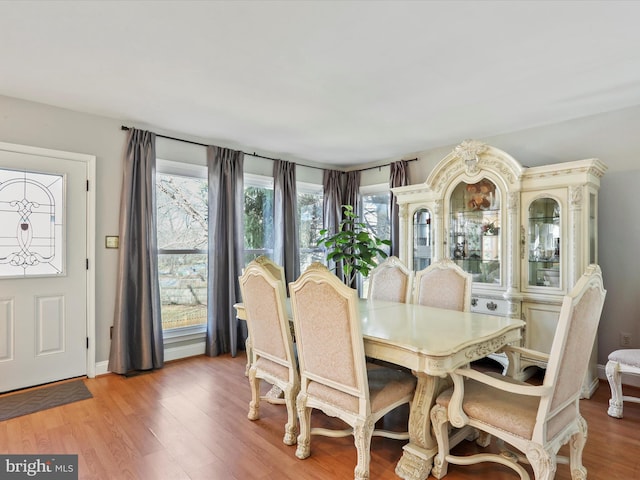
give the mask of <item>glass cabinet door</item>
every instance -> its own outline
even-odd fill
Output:
[[[413,269],[416,271],[422,270],[431,264],[432,253],[431,248],[432,233],[431,228],[431,215],[429,210],[423,208],[416,211],[413,217]]]
[[[528,285],[560,288],[560,257],[561,253],[560,228],[560,206],[556,200],[549,198],[540,198],[532,202],[528,210],[528,240],[529,272]]]
[[[500,223],[501,219],[500,192],[496,185],[490,180],[485,178],[475,184],[459,183],[453,191],[450,199],[449,214],[449,252],[450,258],[466,271],[472,274],[473,282],[496,284],[501,283],[501,232]]]

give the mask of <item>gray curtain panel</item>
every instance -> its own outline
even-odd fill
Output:
[[[230,353],[235,357],[239,347],[243,348],[247,335],[246,322],[238,321],[233,305],[241,300],[238,278],[242,271],[244,246],[243,221],[244,198],[243,185],[243,153],[219,147],[207,146],[209,216],[208,233],[208,257],[209,265],[207,329],[205,352],[209,356],[216,356],[222,353]]]
[[[346,179],[344,200],[344,204],[353,206],[354,212],[359,215],[360,201],[359,191],[361,174],[360,169],[355,171],[351,171],[346,173]]]
[[[334,170],[324,170],[323,175],[323,228],[328,230],[332,234],[337,233],[342,214],[343,189],[342,182],[342,172]]]
[[[361,173],[360,169],[355,171],[346,172],[346,179],[344,200],[344,204],[353,206],[353,210],[356,215],[360,216],[360,197],[359,192]],[[356,288],[360,294],[361,292],[362,283],[360,276],[357,276],[350,288]]]
[[[342,216],[343,189],[342,182],[342,172],[334,170],[324,170],[323,175],[323,228],[327,230],[330,236],[338,232],[339,226]],[[340,279],[344,280],[342,273],[341,266],[334,263],[336,262],[328,262],[329,269],[334,271]]]
[[[111,372],[125,374],[136,371],[162,368],[164,361],[157,261],[155,177],[155,134],[131,128],[128,133],[127,147],[124,157],[124,171],[120,210],[120,232],[119,267],[113,330],[108,368]]]
[[[395,256],[399,256],[399,208],[396,202],[395,194],[391,193],[390,201],[391,207],[391,255]],[[389,182],[391,188],[409,185],[409,179],[407,167],[408,163],[405,159],[400,161],[392,162],[390,165],[390,178]]]
[[[296,167],[295,163],[275,159],[273,168],[274,188],[274,262],[284,267],[287,287],[289,282],[295,281],[300,274],[299,239],[298,229],[296,173]]]

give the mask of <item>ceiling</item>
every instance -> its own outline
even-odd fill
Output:
[[[347,167],[401,158],[419,151],[456,143],[466,138],[481,138],[614,110],[640,104],[640,1],[168,1],[0,1],[0,94],[118,119],[128,125],[145,125],[178,135],[202,138],[211,143],[284,158]]]

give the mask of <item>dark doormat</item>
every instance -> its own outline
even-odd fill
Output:
[[[67,382],[55,384],[18,393],[13,393],[0,395],[0,421],[71,403],[77,401],[92,398],[92,395],[81,379]]]

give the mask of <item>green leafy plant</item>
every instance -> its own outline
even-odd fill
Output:
[[[344,274],[344,284],[351,286],[358,272],[366,278],[370,271],[377,265],[376,261],[377,257],[386,258],[387,254],[381,247],[391,245],[391,241],[379,239],[368,230],[367,225],[359,220],[351,205],[342,205],[343,217],[337,233],[332,235],[326,228],[320,231],[321,236],[317,244],[326,248],[328,252],[326,260],[333,261],[337,264],[342,264],[342,270]]]

